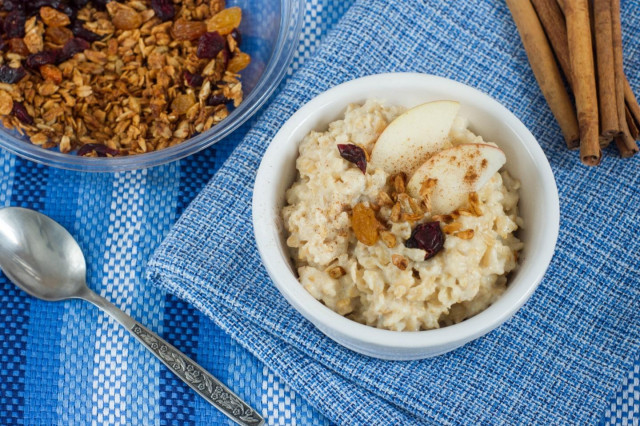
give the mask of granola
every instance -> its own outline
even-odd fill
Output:
[[[45,2],[47,6],[37,7],[21,0],[0,0],[0,35],[0,118],[5,127],[27,135],[33,144],[79,155],[108,157],[140,154],[173,146],[209,129],[227,117],[244,99],[239,73],[250,64],[250,56],[240,50],[241,38],[238,28],[243,13],[236,7],[225,8],[225,0],[138,0],[114,1],[94,0],[78,10],[71,6],[83,2]]]

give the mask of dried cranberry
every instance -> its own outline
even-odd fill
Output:
[[[154,11],[156,16],[164,22],[173,19],[175,15],[175,9],[171,1],[172,0],[151,0],[151,6]]]
[[[71,58],[76,54],[81,52],[87,49],[89,49],[90,45],[87,41],[81,38],[76,37],[67,41],[61,50],[58,56],[58,63],[61,63]]]
[[[18,82],[27,75],[26,71],[21,67],[17,68],[13,68],[7,65],[2,65],[0,68],[0,82],[10,84],[14,84]]]
[[[204,77],[198,74],[194,74],[187,71],[184,71],[183,76],[188,86],[193,87],[199,87],[203,84],[204,80]]]
[[[119,156],[119,151],[110,148],[105,145],[99,144],[85,144],[77,151],[76,155],[81,156],[85,156],[90,153],[95,152],[98,157],[105,157],[108,155],[115,156]]]
[[[210,106],[216,106],[230,102],[230,99],[227,98],[221,94],[211,94],[207,100],[207,105]]]
[[[28,56],[26,60],[26,65],[32,69],[37,69],[43,65],[53,64],[57,62],[59,54],[59,50],[48,50],[37,53]]]
[[[406,248],[421,249],[425,251],[425,260],[426,260],[434,256],[443,248],[445,237],[440,227],[440,223],[436,221],[417,225],[410,237],[405,243]]]
[[[85,40],[90,42],[94,42],[102,39],[103,37],[89,30],[84,27],[84,21],[80,20],[74,20],[70,28],[74,36]]]
[[[242,37],[240,33],[237,29],[233,29],[231,33],[230,34],[231,36],[235,41],[238,46],[240,45],[242,41]]]
[[[226,42],[224,38],[217,32],[208,32],[202,35],[199,40],[198,44],[197,53],[198,58],[205,59],[211,59],[216,58],[219,52],[223,50]]]
[[[33,124],[33,118],[31,117],[22,103],[15,101],[14,100],[12,114],[16,117],[23,123],[29,125]]]
[[[6,15],[3,25],[3,29],[7,39],[16,38],[23,38],[25,35],[25,28],[26,16],[23,10],[15,10]]]
[[[338,144],[337,146],[341,157],[350,162],[355,164],[363,173],[366,173],[367,163],[366,154],[362,148],[356,145],[352,144]]]

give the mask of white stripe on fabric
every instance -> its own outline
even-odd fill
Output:
[[[12,184],[15,174],[15,157],[6,151],[0,150],[0,206],[9,206],[12,194]]]
[[[138,288],[135,266],[138,254],[137,250],[144,218],[141,206],[146,185],[147,169],[139,172],[117,173],[113,184],[112,197],[103,268],[102,285],[103,293],[108,295],[114,304],[131,314]],[[130,333],[106,315],[101,313],[98,319],[95,346],[95,361],[93,371],[93,384],[94,422],[101,424],[129,424],[134,416],[128,401],[127,387],[132,373],[130,364],[131,338]]]

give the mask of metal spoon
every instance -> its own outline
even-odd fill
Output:
[[[242,425],[264,425],[264,419],[237,396],[195,362],[111,303],[88,288],[86,284],[86,262],[80,247],[70,234],[59,224],[41,213],[24,208],[9,207],[0,209],[0,268],[13,283],[32,296],[49,301],[57,301],[69,299],[82,299],[90,302],[114,318],[182,380],[232,420]]]

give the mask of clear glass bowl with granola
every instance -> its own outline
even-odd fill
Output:
[[[266,100],[283,76],[295,48],[300,28],[300,2],[257,0],[119,0],[0,0],[1,35],[0,80],[0,146],[23,157],[52,166],[85,171],[116,171],[155,166],[190,155],[222,139],[248,119]]]

